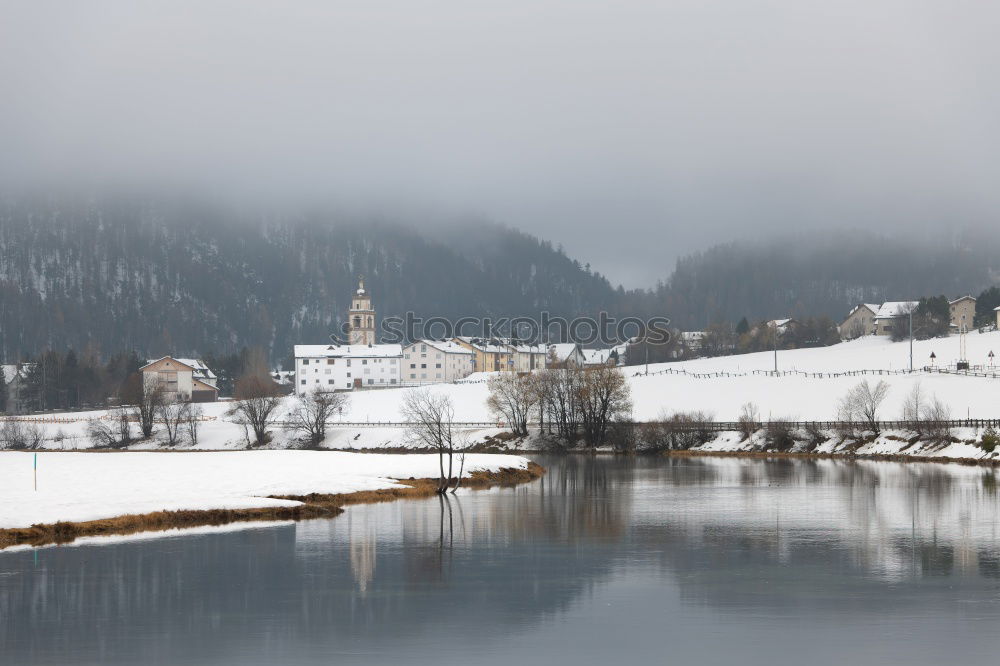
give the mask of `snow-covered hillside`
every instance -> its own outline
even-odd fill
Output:
[[[625,367],[634,403],[634,419],[650,421],[665,413],[699,410],[709,413],[717,420],[735,420],[744,402],[756,402],[763,417],[781,417],[799,420],[834,420],[838,401],[861,378],[856,376],[820,377],[797,374],[773,376],[762,373],[773,369],[774,354],[765,352],[649,366],[648,377],[643,366]],[[894,343],[884,338],[867,338],[824,348],[781,351],[778,355],[779,370],[813,373],[841,373],[860,370],[893,371],[883,376],[867,376],[872,380],[884,379],[892,386],[880,416],[884,420],[900,419],[902,402],[913,386],[919,382],[926,396],[937,395],[951,408],[953,418],[1000,418],[1000,379],[921,372],[895,374],[908,367],[909,343]],[[420,389],[391,389],[354,392],[348,409],[336,419],[345,422],[396,422],[404,420],[400,410],[407,392]],[[487,375],[480,374],[462,383],[437,385],[426,389],[450,396],[455,406],[456,421],[489,422],[496,419],[487,408]],[[389,427],[337,427],[332,422],[324,447],[342,449],[408,447],[405,429]],[[45,448],[69,449],[90,447],[86,434],[86,419],[102,414],[98,412],[41,417],[46,439]],[[210,419],[203,424],[198,448],[227,449],[244,447],[242,428],[227,419],[225,402],[203,406]],[[914,342],[915,365],[924,366],[933,350],[939,366],[958,358],[959,339],[955,337]],[[1000,332],[968,335],[968,358],[975,365],[987,366],[990,350],[1000,353]],[[470,429],[466,434],[471,441],[481,441],[500,432],[498,427]],[[292,435],[278,428],[275,432],[274,447],[287,447]],[[287,398],[283,409],[292,408],[295,398]],[[157,446],[150,442],[134,445],[138,448]]]

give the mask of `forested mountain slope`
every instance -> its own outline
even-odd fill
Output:
[[[999,246],[993,235],[951,235],[946,239],[896,240],[862,232],[843,232],[723,244],[664,266],[664,281],[652,289],[625,291],[547,242],[496,224],[405,225],[333,214],[289,215],[246,214],[202,204],[158,204],[126,199],[78,202],[5,199],[0,204],[0,357],[9,362],[48,348],[90,348],[103,354],[130,348],[144,355],[203,354],[260,346],[275,360],[286,357],[295,343],[326,341],[340,326],[358,275],[364,275],[380,316],[401,315],[410,310],[421,316],[538,316],[541,310],[568,317],[605,310],[611,313],[669,317],[678,326],[691,331],[717,321],[827,315],[839,321],[855,303],[977,292],[996,282]],[[609,235],[605,252],[617,253],[616,239]]]

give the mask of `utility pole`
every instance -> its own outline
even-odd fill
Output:
[[[777,321],[774,321],[773,349],[774,347],[774,369],[775,375],[777,375],[778,369],[777,350],[778,328]]]
[[[913,326],[912,319],[913,309],[912,304],[909,308],[909,369],[912,374],[913,371]]]

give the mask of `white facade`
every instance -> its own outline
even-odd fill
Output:
[[[403,348],[401,379],[403,383],[450,382],[466,377],[473,372],[473,352],[466,348],[452,341],[419,340]]]
[[[323,391],[350,390],[356,388],[384,387],[399,385],[402,356],[402,345],[387,344],[383,345],[298,345],[294,346],[295,364],[295,391],[298,396],[318,389]]]

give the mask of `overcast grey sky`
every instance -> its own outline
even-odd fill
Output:
[[[504,222],[563,244],[569,253],[628,285],[647,285],[669,274],[675,255],[729,238],[766,231],[841,226],[896,230],[996,222],[1000,201],[1000,39],[1000,4],[975,0],[392,0],[0,1],[0,174],[6,187],[43,184],[195,186],[213,193],[291,202],[320,202],[445,217],[470,214]]]

